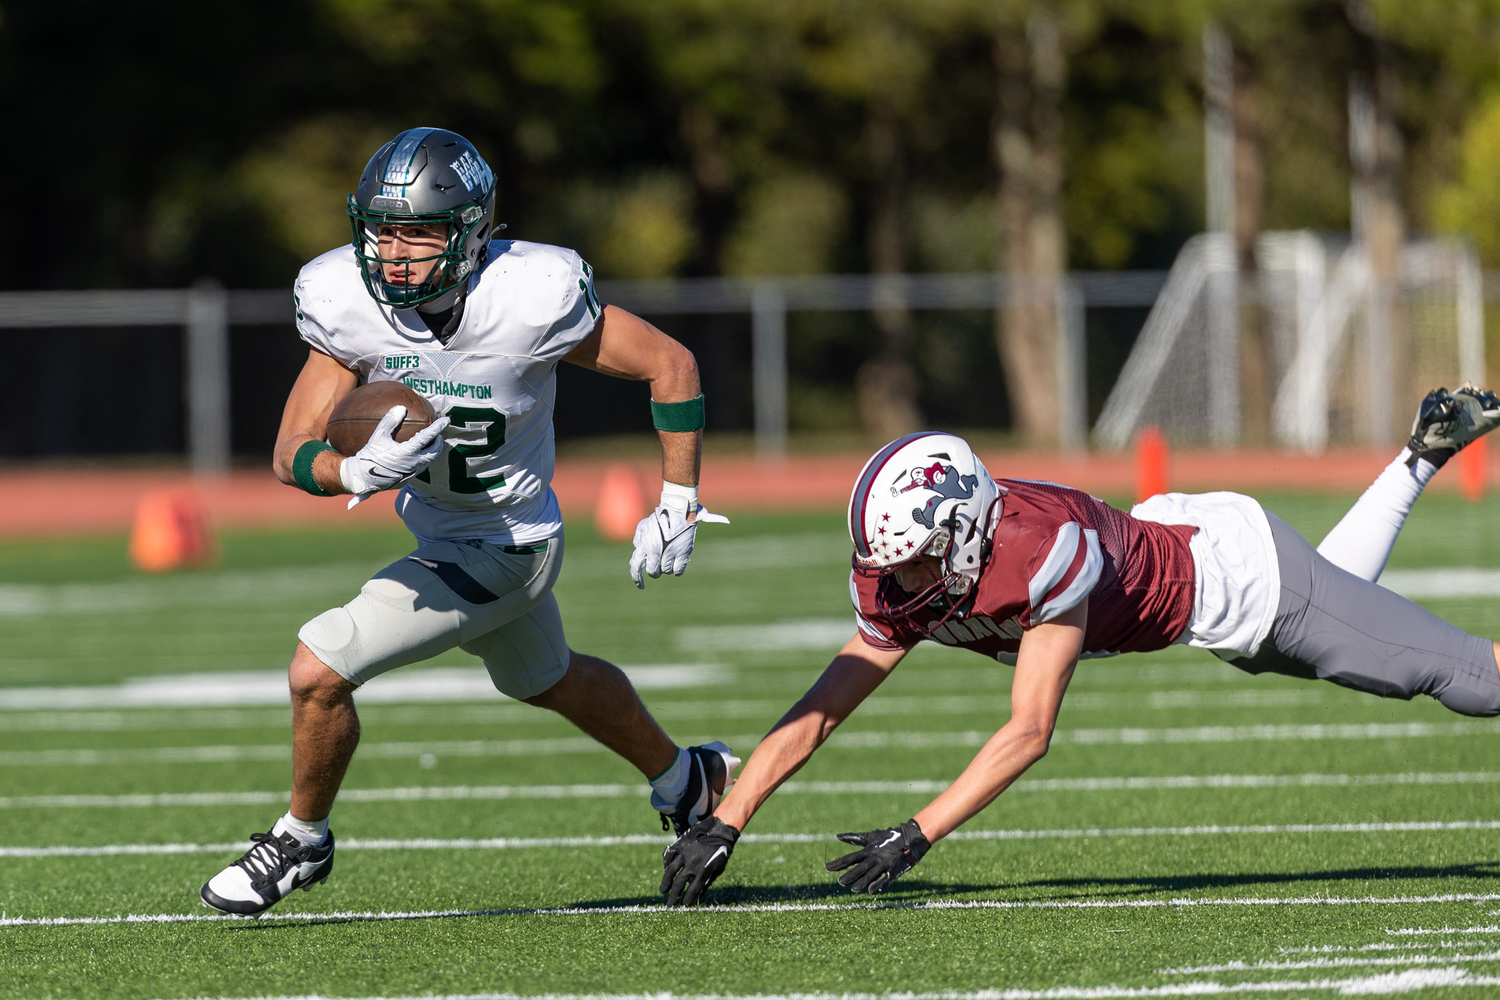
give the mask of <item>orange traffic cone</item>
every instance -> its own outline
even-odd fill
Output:
[[[601,536],[610,541],[619,542],[632,540],[637,524],[650,511],[639,475],[630,465],[615,463],[606,469],[600,494],[595,508],[594,519],[596,529]]]
[[[197,493],[183,489],[165,489],[151,492],[142,497],[136,512],[129,548],[130,559],[138,569],[148,572],[166,572],[186,565],[199,566],[208,565],[217,558],[217,546]]]
[[[1166,439],[1159,429],[1149,425],[1140,431],[1136,444],[1136,502],[1141,502],[1155,495],[1168,492],[1167,471],[1168,449]]]
[[[1481,501],[1486,490],[1488,465],[1487,455],[1488,437],[1480,437],[1469,444],[1457,454],[1459,468],[1460,488],[1464,497],[1472,503]]]

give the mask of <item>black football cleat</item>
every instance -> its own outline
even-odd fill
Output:
[[[253,917],[263,913],[295,889],[310,891],[313,885],[325,882],[333,866],[334,838],[330,830],[326,842],[316,847],[305,845],[290,834],[258,833],[252,835],[253,846],[240,858],[220,872],[201,888],[200,897],[204,906],[229,915]]]
[[[1407,464],[1412,465],[1419,459],[1425,459],[1438,468],[1465,446],[1500,425],[1500,398],[1493,392],[1466,383],[1452,393],[1442,387],[1428,393],[1419,406],[1407,447],[1411,453]]]
[[[681,797],[674,802],[667,802],[659,791],[653,791],[650,804],[662,814],[662,826],[665,831],[670,825],[679,837],[713,812],[735,780],[729,775],[741,762],[724,743],[716,741],[705,745],[687,748],[689,773],[686,786]]]

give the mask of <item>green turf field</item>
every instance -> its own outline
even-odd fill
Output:
[[[1080,664],[1049,757],[875,904],[839,889],[821,863],[843,852],[829,835],[908,819],[1007,717],[1008,669],[960,652],[922,646],[758,818],[702,911],[664,911],[656,906],[662,836],[638,774],[543,711],[495,699],[384,701],[363,708],[364,739],[332,821],[342,847],[328,885],[289,898],[262,921],[209,920],[196,890],[285,808],[289,713],[272,703],[124,707],[111,701],[156,676],[179,693],[254,678],[283,667],[302,621],[350,597],[369,572],[407,550],[404,532],[231,535],[217,569],[155,579],[131,573],[119,539],[0,545],[0,699],[0,829],[0,997],[204,997],[606,994],[973,993],[1012,998],[1213,995],[1304,997],[1419,991],[1425,996],[1500,994],[1500,724],[1457,717],[1433,702],[1391,703],[1324,684],[1248,676],[1186,648]],[[625,572],[628,547],[605,545],[574,525],[558,594],[573,646],[627,666],[668,731],[684,742],[723,737],[744,753],[808,685],[852,629],[843,528],[834,515],[742,518],[703,532],[688,576],[633,589]],[[1500,567],[1500,500],[1474,506],[1437,494],[1420,501],[1392,567]],[[1349,498],[1264,497],[1265,504],[1316,539],[1339,518]],[[1478,634],[1500,635],[1500,596],[1428,601],[1435,611]],[[432,666],[472,666],[458,652]]]

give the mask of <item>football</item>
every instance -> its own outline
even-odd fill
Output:
[[[393,434],[396,441],[405,441],[436,418],[435,412],[426,399],[401,382],[387,380],[364,384],[354,389],[335,406],[327,425],[327,440],[341,455],[352,456],[364,446],[382,417],[394,406],[402,405],[407,408],[406,416]]]

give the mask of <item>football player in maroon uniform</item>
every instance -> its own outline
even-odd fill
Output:
[[[851,596],[857,612],[857,631],[813,686],[756,748],[729,797],[665,851],[662,886],[668,905],[693,904],[724,869],[740,833],[758,808],[893,670],[918,641],[933,640],[1015,664],[1010,717],[951,785],[908,821],[883,830],[838,835],[858,849],[827,864],[852,891],[878,892],[918,862],[931,846],[989,805],[1047,750],[1061,702],[1078,659],[1185,644],[1205,648],[1250,673],[1272,672],[1325,680],[1388,697],[1432,696],[1457,713],[1476,716],[1500,715],[1500,645],[1468,634],[1376,583],[1410,507],[1439,466],[1465,445],[1500,424],[1500,397],[1467,385],[1454,392],[1439,389],[1424,398],[1408,445],[1317,548],[1251,498],[1231,493],[1158,495],[1124,513],[1078,490],[1046,482],[994,479],[961,437],[931,432],[908,435],[885,446],[867,462],[850,497],[849,528],[854,544]]]

